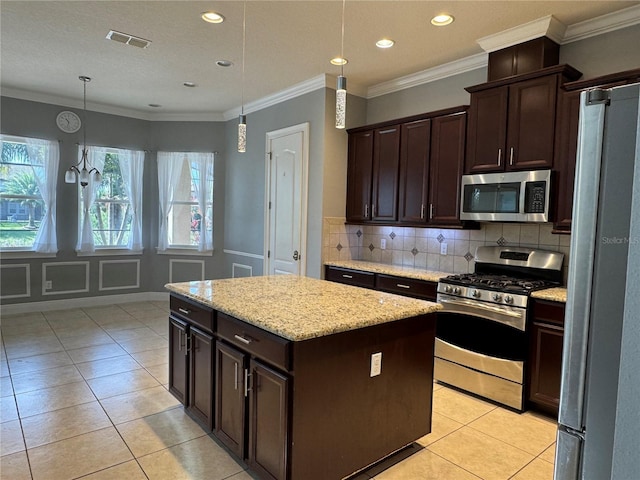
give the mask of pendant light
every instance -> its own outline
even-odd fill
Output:
[[[246,0],[245,0],[243,10],[243,24],[242,47],[242,66],[241,95],[242,95],[241,102],[241,113],[239,117],[238,130],[238,153],[246,153],[246,136],[247,132],[246,117],[244,113],[244,88],[245,66],[245,57],[246,35]]]
[[[86,141],[86,84],[91,81],[91,78],[86,76],[79,76],[79,78],[83,83],[84,88],[83,101],[83,146],[81,158],[79,162],[68,169],[65,174],[65,183],[76,183],[77,178],[83,188],[87,186],[90,180],[91,174],[93,174],[95,182],[100,183],[102,179],[101,174],[97,168],[91,166],[88,161],[88,153]],[[80,164],[83,167],[80,169]]]
[[[342,60],[341,65],[341,74],[337,77],[336,100],[336,128],[341,129],[345,129],[346,119],[346,94],[347,80],[344,74],[344,51],[344,30],[345,6],[346,0],[343,0],[342,5],[342,18],[341,41],[341,56]]]

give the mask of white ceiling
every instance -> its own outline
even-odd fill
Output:
[[[93,77],[86,89],[89,109],[117,111],[142,118],[158,119],[185,115],[217,118],[238,108],[242,97],[242,1],[131,1],[2,1],[0,5],[1,25],[1,88],[4,95],[81,107],[82,93],[81,74]],[[344,72],[351,84],[364,92],[398,78],[482,53],[477,40],[550,15],[567,27],[631,7],[636,17],[639,1],[370,1],[348,0],[346,4],[344,54],[349,61]],[[340,69],[330,64],[328,60],[340,54],[341,0],[309,1],[294,0],[286,1],[251,0],[247,2],[244,102],[248,104],[324,74],[337,75]],[[149,48],[141,49],[106,40],[106,35],[111,29],[151,40]],[[432,16],[446,11],[456,18],[449,27],[433,27],[429,21]],[[205,23],[199,16],[205,10],[216,10],[227,18],[219,25]],[[381,37],[393,38],[397,44],[389,50],[377,49],[374,44]],[[235,65],[226,69],[216,66],[215,60],[231,60]],[[196,88],[183,87],[185,81],[196,83]],[[160,104],[161,108],[151,108],[148,104]]]

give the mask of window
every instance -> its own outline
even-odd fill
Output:
[[[56,187],[59,159],[58,143],[47,140],[0,135],[2,153],[0,160],[0,250],[5,251],[34,251],[44,253],[57,253],[56,224]]]
[[[213,178],[214,153],[158,152],[158,177],[160,208],[160,221],[158,250],[163,251],[171,248],[178,249],[193,249],[203,253],[213,251]]]
[[[89,183],[83,190],[79,185],[80,193],[79,237],[77,251],[82,253],[93,252],[97,249],[126,249],[141,253],[143,247],[141,238],[142,224],[142,188],[144,160],[144,152],[100,147],[88,147],[88,162],[102,173],[102,179],[98,185],[92,176]],[[83,149],[79,148],[80,159]]]

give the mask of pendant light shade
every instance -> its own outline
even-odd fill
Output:
[[[246,115],[241,114],[239,117],[238,130],[238,153],[246,153]]]
[[[336,101],[336,122],[335,126],[339,129],[344,129],[346,121],[346,89],[347,79],[343,75],[337,76]]]
[[[238,130],[238,153],[246,153],[246,137],[247,133],[246,116],[244,113],[244,88],[245,66],[246,29],[246,0],[245,0],[243,10],[243,23],[242,46],[242,77],[241,90],[242,94],[241,105],[241,113],[239,117]]]

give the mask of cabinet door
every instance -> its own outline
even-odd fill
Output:
[[[245,354],[219,341],[216,341],[216,349],[215,410],[216,414],[215,431],[216,436],[234,453],[240,458],[245,458],[245,437],[246,401],[244,385]]]
[[[371,198],[372,170],[373,148],[373,131],[367,131],[349,135],[348,160],[346,217],[348,221],[364,221],[370,219],[369,205]]]
[[[401,125],[399,192],[399,208],[398,219],[402,222],[424,223],[426,219],[428,178],[429,174],[430,139],[431,133],[431,119],[426,119]]]
[[[531,366],[529,388],[529,399],[532,403],[557,416],[559,403],[561,379],[563,340],[563,328],[558,326],[534,321],[531,331]]]
[[[394,126],[385,128],[375,129],[374,134],[373,169],[372,196],[371,201],[372,206],[371,217],[372,221],[395,221],[397,216],[398,181],[399,169],[400,126]]]
[[[187,405],[188,400],[187,391],[188,374],[187,349],[187,342],[188,324],[185,322],[173,317],[169,317],[169,392],[173,394],[182,404]]]
[[[432,126],[431,157],[429,196],[429,220],[430,224],[446,225],[459,224],[460,196],[460,181],[463,168],[465,149],[466,125],[466,114],[460,114],[434,118]]]
[[[191,327],[190,332],[190,372],[189,409],[210,431],[213,427],[213,337],[203,332],[196,328]]]
[[[508,87],[504,86],[472,93],[469,112],[469,127],[467,137],[467,151],[465,165],[465,174],[501,171],[504,169],[507,120],[508,94]]]
[[[505,158],[507,169],[521,170],[552,167],[554,145],[557,91],[558,75],[553,75],[516,83],[509,86],[509,111],[507,131],[507,150]]]
[[[279,480],[285,480],[287,467],[289,383],[288,377],[252,359],[250,363],[251,379],[251,387],[249,413],[250,418],[248,462],[251,468],[257,471],[261,477]]]

